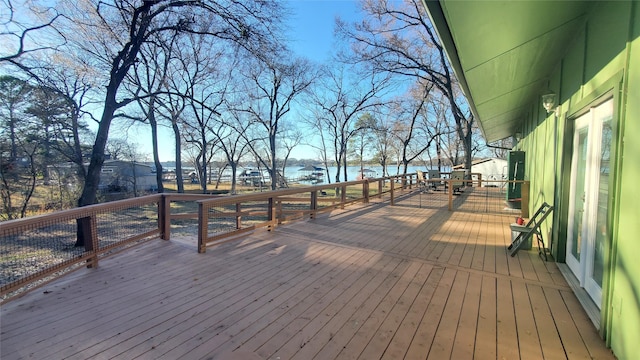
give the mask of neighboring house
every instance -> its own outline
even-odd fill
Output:
[[[132,162],[117,160],[108,160],[104,162],[101,170],[99,190],[110,192],[121,192],[119,191],[132,192],[134,188],[138,191],[152,191],[157,189],[157,184],[155,171],[154,167],[141,163]]]
[[[640,353],[640,242],[640,192],[637,187],[640,180],[640,1],[455,1],[441,0],[424,2],[486,139],[491,142],[510,137],[521,139],[515,148],[525,152],[525,179],[530,181],[530,214],[544,201],[556,206],[551,220],[542,229],[551,241],[552,254],[606,343],[619,359],[636,359]]]
[[[78,174],[77,165],[70,162],[65,163],[59,163],[52,165],[48,165],[47,167],[51,180],[60,182],[67,185],[78,184]]]
[[[499,182],[492,182],[491,180],[507,180],[508,168],[507,161],[503,159],[493,158],[486,158],[484,159],[472,160],[471,173],[474,174],[481,174],[483,182],[482,186],[500,187],[505,183]],[[465,165],[457,165],[452,167],[452,170],[463,170]],[[472,175],[472,180],[477,180],[477,175]]]
[[[116,160],[106,160],[103,165],[101,172],[100,179],[99,190],[105,192],[132,192],[135,185],[136,191],[153,191],[157,190],[157,184],[155,172],[155,168],[147,164]],[[76,171],[76,165],[72,163],[62,163],[54,165],[49,165],[48,167],[52,180],[65,181],[70,181],[77,176]]]

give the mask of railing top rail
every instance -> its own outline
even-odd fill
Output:
[[[205,205],[223,205],[244,202],[263,200],[270,198],[275,198],[288,195],[310,192],[328,189],[332,189],[337,187],[357,185],[366,183],[392,179],[400,177],[414,175],[412,172],[407,174],[396,175],[385,177],[350,181],[302,187],[281,190],[261,192],[260,193],[236,195],[229,197],[220,197],[212,199],[207,199],[196,201]]]
[[[196,194],[174,193],[163,193],[159,195],[161,195],[169,198],[174,201],[185,201],[205,199],[211,199],[216,198],[225,197],[225,195],[215,194]]]

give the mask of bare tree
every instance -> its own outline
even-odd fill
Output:
[[[188,106],[190,110],[182,123],[183,127],[182,136],[187,144],[197,149],[197,171],[202,192],[206,194],[208,181],[207,170],[210,162],[214,155],[218,140],[214,133],[220,122],[221,109],[223,108],[231,86],[233,68],[233,64],[228,62],[224,49],[215,47],[198,36],[191,36],[190,46],[192,50],[190,60],[184,70],[188,85],[186,91]],[[203,40],[207,46],[200,46]]]
[[[282,152],[281,159],[282,159],[280,175],[282,178],[281,180],[286,188],[289,185],[286,182],[286,175],[285,171],[292,151],[296,147],[301,144],[303,139],[303,135],[302,131],[298,128],[288,123],[283,126],[284,130],[281,142],[282,146]]]
[[[279,59],[265,58],[261,59],[246,71],[247,82],[248,106],[241,109],[252,116],[252,121],[266,133],[267,144],[268,148],[267,156],[261,156],[253,141],[249,142],[253,153],[259,156],[259,160],[269,171],[271,178],[271,189],[276,190],[278,182],[277,157],[278,139],[281,135],[281,124],[286,115],[290,112],[291,106],[295,99],[306,91],[315,80],[317,75],[313,66],[308,60],[298,58],[291,61],[282,61],[290,55],[283,54]]]
[[[161,105],[162,99],[159,93],[166,88],[166,79],[168,75],[174,41],[177,34],[174,33],[167,41],[162,41],[166,39],[158,38],[157,42],[161,46],[146,46],[141,49],[140,57],[141,61],[134,65],[134,74],[135,78],[132,82],[136,85],[134,92],[140,92],[144,96],[137,96],[137,102],[143,114],[142,122],[147,121],[151,131],[151,137],[153,158],[156,170],[156,175],[157,191],[160,193],[164,192],[163,178],[163,169],[159,154],[158,141],[158,109]]]
[[[68,111],[67,118],[55,124],[58,140],[55,145],[58,152],[75,165],[77,181],[81,185],[86,175],[86,169],[84,165],[85,155],[91,152],[90,144],[93,138],[86,120],[93,118],[89,109],[96,103],[92,98],[92,93],[95,87],[91,72],[84,67],[71,67],[60,58],[53,56],[53,65],[46,73],[40,76],[50,89],[66,100]]]
[[[514,142],[512,138],[508,138],[497,141],[489,146],[489,150],[492,156],[501,159],[507,159],[508,154],[510,150],[515,146]]]
[[[66,36],[56,28],[63,16],[53,7],[44,7],[30,1],[1,0],[0,5],[0,13],[2,17],[0,24],[0,43],[4,44],[0,48],[0,63],[13,65],[28,75],[39,79],[36,69],[41,63],[31,61],[31,56],[41,52],[55,51],[66,44]]]
[[[391,159],[394,147],[394,141],[397,141],[397,138],[393,136],[392,132],[395,121],[395,107],[388,103],[386,106],[382,106],[376,119],[373,129],[372,135],[374,151],[374,158],[378,164],[382,167],[382,176],[385,177],[389,175],[387,167],[390,159]]]
[[[139,189],[138,176],[139,164],[147,160],[146,155],[139,151],[139,145],[131,141],[124,141],[122,150],[120,160],[124,160],[128,163],[125,168],[128,168],[126,174],[121,174],[119,179],[123,184],[125,188],[130,188],[133,192],[133,196],[136,197],[140,196]]]
[[[164,87],[166,91],[163,95],[157,98],[157,103],[158,117],[164,119],[169,122],[173,133],[174,145],[175,170],[177,189],[179,193],[184,193],[184,183],[182,175],[182,140],[183,136],[181,131],[182,127],[183,119],[188,108],[189,99],[182,94],[190,93],[190,89],[193,85],[190,81],[188,61],[184,60],[189,57],[185,54],[184,58],[181,52],[178,56],[178,64],[167,73],[164,79]]]
[[[373,136],[372,133],[376,125],[376,118],[369,112],[365,112],[356,120],[355,127],[360,129],[350,140],[350,146],[360,165],[360,173],[363,174],[364,168],[365,152],[369,150],[371,141]]]
[[[95,203],[101,167],[104,161],[104,152],[112,120],[120,115],[116,113],[137,99],[119,96],[121,86],[127,77],[131,68],[138,60],[141,47],[155,40],[158,33],[171,32],[201,34],[224,40],[253,52],[266,52],[272,47],[275,29],[274,25],[279,17],[275,16],[280,7],[275,1],[235,1],[163,0],[134,3],[118,0],[105,2],[98,1],[94,7],[75,5],[78,10],[75,14],[81,19],[73,19],[78,28],[81,24],[86,40],[78,47],[104,60],[104,64],[108,64],[108,76],[102,112],[85,181],[83,192],[78,202],[79,207]],[[111,36],[111,40],[100,38],[92,42],[98,36]],[[90,10],[93,14],[85,15]]]
[[[313,99],[313,104],[317,109],[316,113],[319,117],[319,126],[324,129],[325,139],[330,142],[337,168],[334,181],[339,182],[341,170],[344,170],[344,181],[347,181],[347,158],[349,140],[365,127],[356,125],[358,116],[382,103],[379,97],[389,84],[389,77],[380,77],[375,74],[370,74],[369,77],[353,73],[351,78],[347,78],[345,66],[337,66],[330,69],[326,68],[322,80],[316,88]]]
[[[429,87],[417,86],[411,90],[408,95],[396,102],[398,106],[396,112],[399,115],[393,130],[392,134],[399,139],[400,146],[401,162],[403,166],[403,172],[407,173],[409,163],[423,154],[440,135],[433,127],[429,126],[427,104],[430,96]]]
[[[443,94],[447,100],[456,125],[456,131],[464,152],[465,167],[470,168],[472,155],[472,129],[474,118],[464,105],[465,100],[459,90],[457,82],[447,61],[444,49],[437,38],[421,0],[404,0],[400,2],[385,0],[368,0],[362,2],[362,9],[369,16],[361,22],[351,25],[341,21],[336,22],[338,33],[352,41],[352,50],[355,55],[350,60],[366,62],[378,70],[419,79],[426,86],[430,85]]]
[[[329,151],[327,143],[328,132],[324,125],[325,121],[320,109],[316,107],[313,111],[311,118],[305,121],[316,133],[320,141],[307,141],[306,144],[317,150],[320,159],[323,165],[327,180],[328,183],[331,183],[331,175],[329,169]]]
[[[240,111],[230,110],[226,112],[227,116],[214,133],[218,140],[219,147],[225,156],[227,165],[231,168],[231,194],[235,194],[237,185],[237,171],[240,161],[246,153],[248,145],[243,135],[247,130],[250,125],[247,114]]]

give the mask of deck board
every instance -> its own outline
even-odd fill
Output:
[[[451,357],[453,359],[473,359],[475,343],[475,336],[477,331],[478,319],[482,282],[482,276],[478,274],[470,274],[465,292],[460,318],[458,322]]]
[[[474,358],[481,359],[497,359],[497,318],[496,279],[492,277],[484,275],[482,278],[480,300],[477,326],[476,328],[474,348]]]
[[[440,359],[453,358],[451,355],[458,324],[460,318],[463,301],[469,278],[469,274],[458,270],[450,292],[442,316],[438,325],[431,349],[430,350],[427,359]]]
[[[520,357],[518,338],[518,333],[516,323],[514,303],[512,292],[512,283],[508,280],[499,278],[496,285],[497,307],[497,359],[519,359]]]
[[[510,240],[509,224],[514,218],[480,190],[455,197],[453,213],[446,210],[445,194],[441,192],[400,197],[396,206],[375,202],[326,213],[313,220],[285,224],[270,232],[260,230],[197,255],[195,238],[183,237],[169,241],[155,240],[102,260],[99,268],[78,270],[18,299],[3,304],[0,340],[2,359],[234,359],[539,359],[561,359],[577,357],[613,358],[553,262],[542,262],[535,248],[510,257],[505,249]]]

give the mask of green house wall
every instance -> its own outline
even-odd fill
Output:
[[[531,181],[530,212],[535,210],[544,200],[556,206],[553,221],[545,224],[543,231],[551,241],[552,252],[557,261],[564,262],[565,256],[567,215],[573,129],[573,120],[585,110],[606,98],[614,97],[614,132],[613,157],[610,171],[608,229],[609,240],[605,255],[606,265],[600,323],[601,333],[619,359],[637,359],[640,353],[640,2],[603,2],[594,6],[562,59],[556,66],[548,83],[548,89],[559,95],[559,114],[547,114],[540,102],[532,105],[522,126],[524,137],[515,148],[526,151],[526,179]]]

